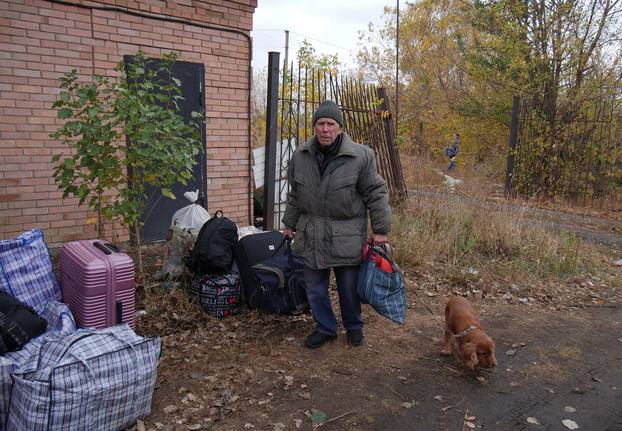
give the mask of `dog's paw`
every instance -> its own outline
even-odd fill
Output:
[[[450,349],[444,349],[439,353],[443,356],[450,356],[452,353]]]

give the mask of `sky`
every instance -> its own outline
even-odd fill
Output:
[[[395,0],[259,0],[253,18],[253,68],[257,70],[267,65],[269,51],[281,52],[280,61],[284,60],[285,42],[285,30],[289,30],[289,55],[290,63],[294,58],[296,52],[305,38],[312,44],[318,54],[337,54],[341,63],[347,66],[353,66],[358,44],[358,32],[367,30],[369,22],[379,25],[383,22],[382,18],[385,5],[390,4],[394,6]]]

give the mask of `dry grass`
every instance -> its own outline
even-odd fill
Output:
[[[504,205],[488,204],[460,198],[454,194],[438,198],[429,198],[422,202],[411,201],[409,205],[396,211],[392,236],[396,244],[396,257],[401,266],[408,267],[442,264],[457,268],[473,268],[493,272],[503,278],[520,274],[541,277],[565,277],[596,268],[599,263],[599,253],[593,246],[581,243],[573,234],[557,234],[549,232],[532,220],[526,218],[526,213]]]
[[[459,159],[458,168],[449,175],[463,180],[454,193],[449,193],[443,182],[447,167],[445,160],[405,154],[401,156],[405,180],[411,196],[408,204],[397,210],[391,237],[396,244],[398,263],[407,268],[435,268],[436,273],[440,269],[451,283],[468,284],[469,269],[486,274],[488,279],[518,282],[536,281],[544,278],[561,281],[578,274],[597,274],[606,270],[603,263],[607,260],[607,253],[593,245],[578,240],[574,234],[552,232],[537,221],[532,208],[540,205],[533,201],[526,201],[516,209],[517,199],[511,208],[502,197],[505,166],[502,162],[474,164],[468,164]],[[569,209],[563,206],[557,209]]]

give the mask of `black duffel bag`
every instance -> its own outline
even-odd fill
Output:
[[[304,264],[303,259],[293,254],[288,240],[284,239],[287,244],[285,254],[277,255],[278,249],[273,257],[253,266],[256,283],[249,289],[245,289],[249,306],[275,314],[286,314],[299,313],[308,309],[309,305],[306,293],[306,284],[304,278]]]
[[[9,352],[20,350],[25,343],[43,333],[47,327],[47,321],[41,317],[30,307],[22,303],[12,296],[6,293],[0,292],[0,357]]]

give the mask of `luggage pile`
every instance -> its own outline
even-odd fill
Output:
[[[98,239],[69,242],[63,245],[59,257],[60,284],[55,277],[49,251],[40,230],[34,228],[13,239],[0,241],[0,430],[120,430],[149,415],[156,381],[161,345],[160,338],[144,338],[136,334],[134,268],[132,259],[112,244]],[[288,240],[278,231],[248,233],[242,236],[233,222],[218,211],[200,227],[190,254],[184,257],[185,266],[193,273],[190,294],[209,315],[222,318],[239,313],[243,302],[256,309],[275,314],[292,314],[309,309],[303,274],[303,260],[293,254]]]
[[[134,333],[135,317],[134,265],[131,258],[112,245],[100,240],[78,241],[65,244],[60,253],[60,284],[56,281],[49,252],[41,231],[35,228],[13,239],[0,241],[0,430],[118,430],[132,425],[149,414],[156,378],[161,346],[159,338],[143,338]]]
[[[273,314],[290,314],[304,311],[309,308],[303,274],[303,264],[302,259],[292,254],[289,243],[279,231],[272,231],[253,233],[239,237],[236,225],[223,215],[222,211],[218,211],[202,226],[186,264],[193,275],[191,286],[191,296],[199,302],[205,312],[212,316],[223,317],[238,314],[243,301],[251,307]]]

